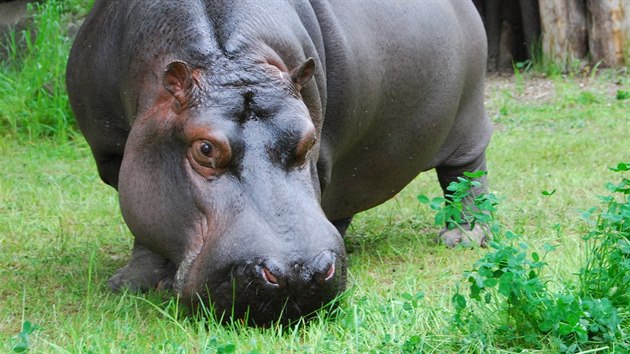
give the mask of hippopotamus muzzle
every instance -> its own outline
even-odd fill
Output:
[[[218,319],[245,319],[249,323],[263,325],[275,321],[285,322],[313,314],[318,309],[335,298],[346,286],[346,255],[341,236],[333,225],[321,213],[296,205],[297,215],[310,215],[283,230],[276,229],[265,220],[254,215],[254,211],[244,211],[225,233],[208,242],[199,249],[188,253],[187,257],[181,262],[174,280],[174,288],[184,302],[196,309],[201,306],[213,309]]]
[[[191,304],[196,310],[202,305],[206,308],[211,308],[216,316],[221,320],[236,319],[243,319],[252,324],[264,325],[276,321],[285,322],[302,317],[308,317],[335,298],[345,286],[345,266],[342,255],[337,255],[332,251],[323,251],[316,258],[306,261],[275,261],[270,258],[264,259],[254,259],[243,264],[234,264],[212,272],[213,276],[204,283],[195,285],[176,279],[175,289],[185,302]]]

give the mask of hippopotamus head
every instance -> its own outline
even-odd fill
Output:
[[[206,68],[175,60],[165,66],[159,87],[152,90],[154,97],[145,109],[140,109],[129,134],[119,177],[120,204],[124,219],[138,242],[176,265],[173,287],[186,303],[212,305],[220,317],[245,317],[256,324],[307,315],[335,297],[345,287],[346,257],[341,235],[327,219],[320,205],[320,191],[316,167],[320,133],[299,92],[311,80],[315,64],[311,58],[291,71],[267,62],[226,61]]]

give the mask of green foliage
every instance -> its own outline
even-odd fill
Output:
[[[531,58],[520,62],[512,62],[512,66],[514,75],[516,81],[522,81],[522,74],[530,72],[538,73],[551,78],[563,75],[588,77],[592,78],[596,76],[603,61],[597,62],[591,67],[587,61],[575,58],[571,60],[566,59],[564,63],[543,53],[540,41],[535,41],[531,48]]]
[[[500,335],[507,345],[538,347],[543,339],[551,334],[563,351],[572,352],[587,343],[610,343],[620,336],[618,327],[621,323],[617,308],[606,298],[581,297],[568,288],[561,292],[552,292],[548,287],[549,280],[544,277],[543,270],[546,264],[543,259],[553,248],[548,246],[543,257],[535,252],[528,253],[528,245],[518,241],[519,237],[512,234],[505,243],[492,242],[491,246],[494,250],[475,263],[473,270],[466,273],[470,284],[469,297],[473,302],[469,302],[463,294],[457,292],[453,299],[456,310],[454,318],[457,327],[479,326],[473,322],[492,316],[495,311],[499,311],[495,319],[495,335]]]
[[[419,306],[419,303],[424,297],[425,296],[423,292],[419,292],[414,295],[408,294],[410,293],[405,293],[401,294],[401,297],[405,300],[403,304],[403,309],[407,311],[411,311]]]
[[[598,298],[607,298],[616,306],[627,306],[630,302],[630,179],[623,177],[618,184],[608,183],[606,187],[611,195],[600,197],[604,206],[600,209],[592,208],[583,213],[583,217],[591,222],[594,218],[594,228],[584,237],[585,243],[585,265],[580,271],[580,295]],[[612,171],[622,173],[630,170],[630,163],[619,163]]]
[[[218,354],[227,354],[234,353],[236,350],[236,345],[232,343],[219,344],[218,339],[214,337],[210,339],[206,348],[206,352],[210,353],[214,352]]]
[[[54,136],[64,141],[75,134],[75,123],[69,105],[65,87],[65,68],[71,42],[67,36],[68,16],[74,12],[80,13],[80,4],[86,2],[77,0],[66,2],[59,0],[51,0],[46,2],[29,4],[29,11],[33,13],[33,25],[32,29],[8,33],[7,44],[8,60],[0,64],[0,129],[16,136],[25,137],[30,140],[46,136]]]
[[[540,73],[546,76],[551,77],[556,77],[562,75],[562,73],[567,71],[564,65],[556,62],[550,58],[542,54],[542,50],[537,51],[539,52],[533,54],[533,58],[522,62],[517,62],[513,64],[513,68],[515,73],[533,72]],[[571,67],[575,70],[575,66]]]
[[[89,11],[93,6],[94,0],[63,0],[64,12],[68,13],[76,17],[83,17],[87,15]]]
[[[544,276],[545,258],[556,248],[545,243],[542,256],[537,252],[529,250],[529,246],[521,241],[522,237],[508,230],[495,234],[495,240],[488,243],[492,249],[474,264],[472,270],[464,273],[470,286],[467,297],[458,290],[451,299],[455,308],[454,325],[472,336],[487,335],[489,330],[509,346],[539,347],[542,340],[550,335],[561,352],[574,352],[588,345],[610,345],[622,338],[620,348],[630,349],[628,334],[622,330],[622,323],[628,324],[628,309],[630,286],[630,181],[624,176],[619,184],[608,184],[607,188],[613,195],[602,197],[605,206],[597,215],[595,227],[586,237],[586,266],[581,269],[576,287],[569,285],[559,292],[552,291],[548,285],[553,281]],[[630,170],[630,164],[621,163],[612,171],[621,172]],[[587,218],[593,217],[594,208],[585,213]],[[488,328],[488,319],[492,319],[493,325]],[[614,194],[620,194],[621,198],[615,198]]]
[[[28,321],[23,321],[21,332],[17,334],[15,338],[15,343],[12,348],[14,352],[19,353],[26,352],[29,348],[29,336],[39,329],[39,325],[35,325]]]
[[[581,91],[574,100],[575,103],[581,105],[590,105],[598,102],[598,98],[591,92],[587,91]]]
[[[530,46],[531,58],[520,62],[512,62],[513,71],[516,82],[522,81],[523,78],[522,73],[534,72],[542,74],[549,77],[556,77],[561,75],[565,72],[578,72],[581,65],[579,60],[575,61],[569,65],[563,63],[559,63],[543,53],[541,39],[534,39]]]
[[[626,90],[617,90],[616,93],[616,99],[619,100],[625,100],[630,98],[630,91]]]
[[[450,183],[446,188],[450,193],[445,193],[445,198],[441,197],[435,197],[431,199],[424,195],[417,196],[418,201],[429,206],[432,210],[436,211],[435,220],[435,225],[440,226],[446,225],[450,230],[465,224],[469,224],[472,230],[477,223],[488,224],[494,219],[494,214],[498,200],[493,194],[485,193],[478,195],[474,195],[473,190],[480,187],[482,183],[477,180],[488,173],[485,171],[476,171],[474,172],[464,172],[464,177],[458,177],[458,180]]]

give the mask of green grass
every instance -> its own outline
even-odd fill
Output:
[[[0,39],[8,58],[0,64],[0,90],[2,94],[0,102],[0,128],[15,137],[26,137],[30,139],[41,137],[53,137],[62,141],[74,136],[74,121],[65,92],[65,67],[71,40],[66,36],[70,23],[85,13],[85,9],[94,0],[77,0],[61,1],[57,0],[41,4],[29,5],[29,10],[36,14],[33,18],[33,27],[37,30],[13,32]]]
[[[81,140],[62,143],[50,138],[26,142],[7,136],[0,144],[4,167],[0,187],[0,290],[0,351],[11,351],[24,320],[40,326],[29,338],[33,352],[164,352],[229,351],[234,344],[236,352],[333,352],[494,351],[511,350],[492,337],[463,336],[452,328],[453,308],[450,301],[458,284],[463,285],[463,272],[487,252],[483,250],[447,250],[431,243],[437,232],[431,211],[416,200],[417,194],[440,195],[434,172],[421,175],[394,200],[357,216],[348,234],[350,288],[337,317],[316,320],[308,326],[262,329],[222,326],[179,316],[175,305],[159,293],[145,296],[111,294],[106,287],[107,278],[126,261],[133,241],[118,212],[116,192],[99,181],[87,146]],[[498,215],[503,222],[520,233],[534,249],[548,242],[558,247],[547,269],[548,276],[558,279],[570,277],[580,268],[581,238],[588,227],[579,217],[580,211],[599,204],[597,195],[606,194],[603,184],[616,176],[606,168],[628,158],[628,127],[622,124],[630,109],[628,100],[618,100],[604,90],[606,78],[600,78],[582,89],[577,82],[559,80],[552,83],[557,93],[545,103],[522,102],[523,97],[490,88],[488,107],[498,127],[488,152],[491,189],[502,200]],[[598,99],[594,102],[580,102],[584,89]],[[556,351],[552,341],[541,343],[543,351]],[[419,300],[409,301],[419,292],[425,295]],[[510,108],[499,116],[501,104]],[[549,197],[541,191],[554,191]]]
[[[362,353],[433,352],[515,352],[525,349],[541,352],[557,352],[559,347],[552,337],[545,337],[537,346],[507,345],[484,318],[485,331],[466,333],[453,325],[454,308],[450,298],[467,284],[464,272],[489,251],[485,250],[448,250],[431,242],[437,234],[433,212],[416,200],[418,194],[433,196],[441,195],[434,172],[422,174],[394,199],[356,217],[345,240],[349,253],[349,287],[335,316],[317,318],[309,324],[262,329],[228,325],[182,316],[176,302],[163,294],[111,294],[106,286],[107,278],[127,260],[133,241],[119,213],[116,192],[99,181],[87,144],[75,132],[60,77],[68,42],[60,36],[63,47],[44,57],[59,56],[54,74],[43,73],[24,56],[0,65],[0,130],[0,154],[3,168],[0,177],[0,353],[28,347],[32,352],[131,353],[158,352]],[[488,152],[490,191],[500,198],[498,220],[522,236],[534,251],[542,253],[544,243],[556,246],[543,273],[551,290],[562,290],[565,280],[575,277],[583,261],[585,246],[581,238],[589,232],[589,226],[579,218],[582,211],[601,204],[597,196],[607,194],[603,184],[616,181],[617,175],[606,168],[630,159],[630,101],[617,93],[629,91],[629,78],[622,73],[600,71],[596,78],[556,77],[546,81],[524,74],[515,79],[491,78],[487,89],[487,108],[497,128]],[[606,349],[597,344],[581,348],[615,352],[627,336]],[[12,88],[27,77],[34,77],[29,85],[35,89]],[[28,98],[40,96],[51,100],[32,104]],[[44,82],[56,82],[54,91],[44,91]],[[626,310],[623,325],[627,335],[629,323]]]

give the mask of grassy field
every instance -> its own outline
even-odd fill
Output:
[[[335,316],[321,316],[309,323],[263,329],[216,323],[182,315],[175,300],[164,294],[111,294],[105,285],[109,276],[126,262],[133,240],[119,213],[116,192],[99,181],[87,144],[73,130],[64,93],[36,87],[35,93],[53,99],[47,117],[61,112],[63,125],[50,130],[34,128],[7,115],[8,109],[0,106],[2,172],[0,182],[0,353],[27,349],[33,352],[108,353],[321,353],[508,352],[557,352],[564,349],[553,335],[541,333],[534,344],[516,340],[508,341],[488,318],[485,328],[474,330],[454,326],[452,296],[467,287],[464,272],[490,251],[483,249],[446,249],[431,242],[439,230],[433,223],[433,212],[416,200],[417,195],[440,196],[437,178],[433,172],[421,175],[393,200],[356,216],[345,240],[349,253],[349,287]],[[581,211],[601,204],[598,195],[608,194],[603,184],[617,181],[620,175],[607,169],[621,162],[630,162],[630,99],[624,99],[630,80],[625,71],[607,71],[591,77],[558,76],[548,79],[531,76],[490,77],[487,87],[487,108],[496,128],[488,153],[490,191],[499,197],[498,220],[521,235],[532,251],[541,251],[545,244],[556,246],[543,273],[550,289],[560,290],[577,281],[576,274],[584,262],[584,236],[591,226],[579,218]],[[571,351],[622,352],[629,350],[629,308],[621,306],[619,335],[614,341],[583,343]],[[5,86],[0,85],[0,101],[25,102],[6,82],[18,82],[15,63],[1,63]],[[20,119],[27,121],[41,112],[39,106],[21,106]]]

